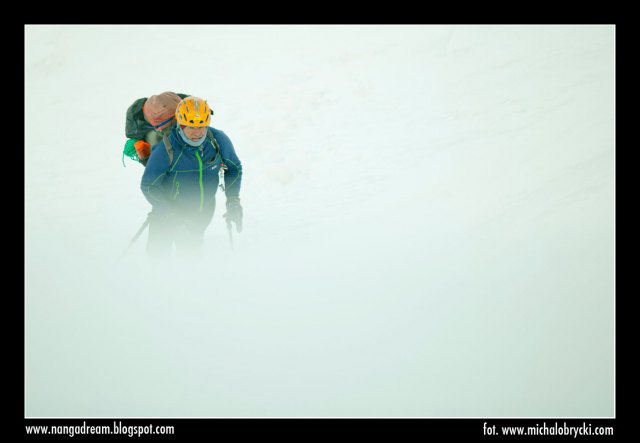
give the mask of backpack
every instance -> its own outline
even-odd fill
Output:
[[[135,150],[134,145],[138,140],[143,140],[153,146],[162,140],[163,134],[168,134],[174,125],[169,125],[161,131],[156,130],[144,117],[143,108],[148,99],[148,97],[136,99],[127,109],[126,116],[125,132],[127,139],[123,151],[122,162],[125,167],[124,157],[126,156],[139,163],[146,165],[146,160],[140,159]],[[188,97],[188,94],[176,93],[182,99]]]
[[[139,157],[135,149],[134,145],[138,140],[129,138],[126,143],[123,152],[122,162],[125,167],[124,157],[126,156],[139,163],[145,166],[149,158],[142,159]],[[170,165],[173,163],[173,150],[167,134],[165,132],[161,136],[156,132],[154,135],[163,141],[169,157]],[[213,145],[216,152],[216,158],[220,153],[220,148],[212,132],[211,128],[208,128],[207,137]],[[155,142],[152,147],[155,146]]]

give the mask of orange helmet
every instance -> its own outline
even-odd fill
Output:
[[[193,127],[205,127],[209,126],[210,118],[213,113],[206,101],[200,98],[190,96],[185,98],[178,104],[175,115],[178,124]]]

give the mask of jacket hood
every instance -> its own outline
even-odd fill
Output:
[[[209,143],[208,133],[205,137],[205,140],[198,146],[194,146],[190,145],[184,140],[180,134],[178,125],[174,125],[169,136],[170,141],[173,147],[177,146],[182,149],[191,150],[204,149],[205,145]]]

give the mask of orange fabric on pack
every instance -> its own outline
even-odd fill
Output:
[[[138,140],[134,145],[137,154],[140,159],[148,158],[150,155],[151,148],[150,144],[146,142],[143,140]]]

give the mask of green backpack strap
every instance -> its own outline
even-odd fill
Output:
[[[171,143],[168,138],[167,135],[163,135],[163,140],[169,159],[169,169],[170,169],[173,162],[173,151]]]

